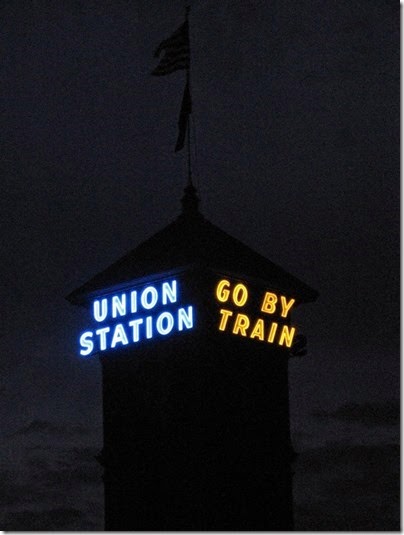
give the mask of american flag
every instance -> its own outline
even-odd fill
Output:
[[[152,72],[153,75],[166,75],[181,69],[189,69],[189,60],[190,56],[189,47],[188,20],[186,20],[170,37],[160,43],[155,52],[153,57],[159,57],[164,50],[164,55],[162,56],[158,65]]]

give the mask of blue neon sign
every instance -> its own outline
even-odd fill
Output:
[[[134,289],[97,299],[92,304],[92,317],[99,325],[93,330],[87,330],[80,335],[80,356],[87,357],[96,353],[138,343],[152,338],[158,335],[165,336],[175,332],[180,332],[192,329],[194,325],[194,309],[192,305],[178,307],[178,281],[174,279],[157,284],[148,285],[140,289]]]

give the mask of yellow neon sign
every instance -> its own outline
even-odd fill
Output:
[[[297,328],[286,325],[280,325],[275,321],[267,322],[262,318],[258,318],[253,320],[245,313],[238,312],[236,313],[228,309],[221,308],[218,329],[223,332],[231,332],[232,334],[269,343],[276,343],[281,346],[291,347]],[[228,279],[223,279],[218,282],[215,292],[215,297],[219,303],[225,303],[240,308],[247,304],[249,293],[247,286],[241,283],[237,283],[233,288],[231,283]],[[283,295],[279,296],[272,292],[266,291],[262,299],[261,304],[260,311],[266,314],[275,314],[283,318],[287,318],[295,302],[295,299],[289,299]]]
[[[245,285],[240,283],[235,286],[232,292],[229,290],[231,284],[228,280],[224,279],[218,283],[216,290],[216,296],[218,300],[223,303],[228,301],[230,293],[232,293],[231,298],[234,304],[239,307],[243,306],[247,302],[248,296],[248,291]]]

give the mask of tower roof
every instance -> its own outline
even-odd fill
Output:
[[[139,278],[189,265],[198,265],[220,271],[228,272],[264,281],[296,298],[300,302],[314,301],[319,294],[303,282],[210,222],[198,210],[198,200],[195,189],[189,184],[182,199],[183,213],[170,224],[139,245],[116,262],[92,278],[67,296],[68,301],[74,304],[85,304],[86,295]]]

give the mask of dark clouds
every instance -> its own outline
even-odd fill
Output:
[[[327,447],[305,451],[300,454],[295,464],[296,470],[294,478],[295,514],[296,529],[314,531],[350,531],[354,530],[367,531],[399,531],[400,527],[399,505],[400,501],[400,485],[398,469],[400,453],[400,445],[390,444],[375,446],[344,446],[340,444],[332,444]]]
[[[347,404],[330,411],[315,412],[311,417],[320,421],[319,430],[324,429],[323,434],[324,444],[321,448],[310,445],[310,438],[303,433],[296,433],[292,435],[298,455],[294,465],[295,471],[294,482],[295,516],[297,530],[344,531],[358,530],[365,531],[390,530],[400,530],[400,479],[399,472],[400,454],[399,401],[390,400],[384,403]]]
[[[102,470],[95,458],[101,448],[99,429],[92,427],[83,427],[36,420],[24,426],[8,436],[3,436],[0,445],[2,456],[0,464],[0,492],[2,496],[0,511],[0,524],[4,530],[101,530],[103,526],[103,499]]]
[[[25,435],[30,433],[47,434],[60,437],[65,437],[66,435],[70,435],[74,436],[82,434],[88,434],[88,429],[83,426],[76,425],[72,425],[68,427],[63,427],[59,425],[56,425],[46,421],[40,420],[33,420],[28,424],[24,427],[18,430],[11,434],[11,436]]]
[[[316,415],[322,418],[336,418],[341,421],[362,423],[369,426],[388,425],[398,425],[400,420],[400,404],[398,400],[381,403],[366,403],[361,405],[352,403],[344,405],[332,412],[317,412]]]
[[[8,437],[3,437],[1,445],[2,459],[0,466],[0,492],[3,497],[0,512],[0,522],[4,530],[102,530],[103,502],[102,471],[95,458],[100,450],[99,430],[44,421],[36,421],[24,426]],[[298,453],[294,466],[295,521],[297,530],[399,530],[399,430],[397,424],[395,429],[396,443],[383,441],[383,434],[375,434],[377,443],[369,446],[361,433],[362,418],[349,423],[357,427],[358,434],[347,444],[347,433],[321,447],[302,447],[298,434],[294,436],[295,448]],[[385,403],[384,407],[368,404],[356,406],[353,411],[355,415],[395,409],[397,405]],[[371,426],[384,426],[383,421],[379,420]],[[343,415],[350,411],[345,407],[340,407]],[[332,413],[329,418],[336,419]]]
[[[54,509],[29,511],[13,512],[4,515],[2,523],[4,528],[8,531],[48,531],[63,530],[61,531],[83,530],[82,526],[87,524],[85,516],[80,511],[76,509],[59,507]],[[87,529],[94,530],[100,529],[100,526],[90,524]]]

